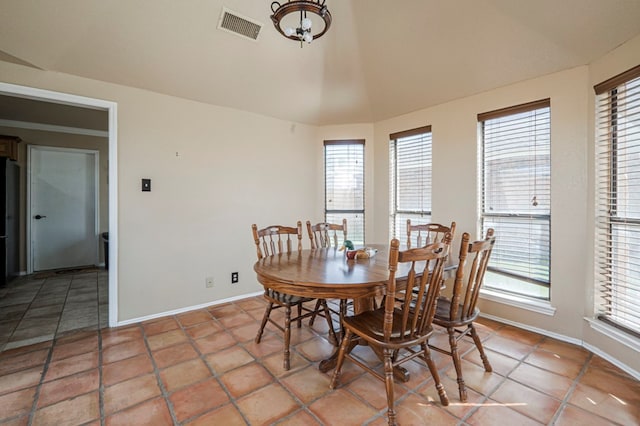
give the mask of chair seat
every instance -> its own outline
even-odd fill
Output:
[[[456,326],[465,325],[474,321],[478,316],[480,312],[478,308],[475,308],[471,316],[463,317],[462,312],[463,314],[464,309],[463,305],[459,305],[456,317],[452,320],[450,316],[451,308],[451,300],[444,297],[439,297],[437,300],[437,304],[436,311],[433,322],[439,325],[447,327],[447,325]]]
[[[266,296],[277,301],[282,304],[296,305],[302,303],[306,303],[315,299],[309,298],[301,297],[279,292],[271,289],[266,289]]]
[[[355,333],[363,337],[379,342],[384,342],[384,333],[383,329],[385,309],[381,308],[371,311],[367,311],[352,317],[345,317],[343,320],[344,325],[349,328]],[[405,331],[403,336],[401,332],[402,316],[402,310],[395,309],[393,313],[393,328],[392,328],[390,344],[397,343],[406,343],[411,340],[410,331]],[[423,336],[416,338],[416,341],[425,340],[432,333],[430,328],[427,333]]]

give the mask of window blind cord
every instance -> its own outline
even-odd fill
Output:
[[[538,205],[536,193],[537,193],[537,155],[538,141],[536,136],[534,134],[534,183],[534,188],[532,202],[532,206],[535,207]],[[536,123],[537,121],[537,111],[536,113]],[[533,133],[537,134],[537,131]]]

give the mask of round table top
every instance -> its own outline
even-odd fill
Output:
[[[298,296],[309,297],[334,298],[354,298],[371,296],[383,294],[385,285],[389,277],[388,262],[389,245],[368,245],[378,250],[376,255],[367,259],[346,259],[345,252],[335,248],[329,248],[309,249],[284,253],[266,257],[255,263],[254,268],[259,281],[266,287]],[[400,278],[407,275],[409,266],[400,264],[396,276]]]

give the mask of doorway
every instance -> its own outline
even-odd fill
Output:
[[[99,155],[98,151],[30,145],[27,152],[28,164],[27,181],[27,236],[27,255],[28,273],[57,269],[98,265],[98,220],[99,202],[98,191]]]
[[[108,293],[108,325],[114,327],[118,325],[118,217],[118,195],[117,132],[117,104],[113,102],[22,86],[0,82],[0,95],[35,101],[44,104],[52,104],[75,107],[106,112],[108,116],[108,129],[103,137],[108,138],[108,166],[104,166],[106,171],[108,167],[108,173],[104,173],[108,182],[108,203],[109,242],[108,246],[109,254]],[[23,129],[30,128],[26,124],[18,119],[14,119],[14,125]],[[50,131],[56,131],[56,125],[49,125],[45,127]],[[96,240],[94,245],[94,250],[98,249],[100,242]]]

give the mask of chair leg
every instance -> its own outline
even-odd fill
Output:
[[[436,365],[435,364],[430,356],[430,351],[427,343],[422,343],[421,347],[424,354],[424,358],[434,380],[435,386],[438,392],[442,406],[449,406],[449,401],[444,388],[440,380]]]
[[[285,307],[285,316],[284,339],[284,349],[283,366],[284,370],[290,370],[290,346],[291,324],[291,306],[287,304]]]
[[[321,300],[324,300],[322,299],[317,299],[313,314],[312,315],[310,318],[309,323],[309,327],[313,326],[315,319],[318,313],[319,309],[321,305]]]
[[[291,356],[291,351],[290,353],[289,347],[291,344],[291,305],[286,305],[284,311],[284,358],[282,363],[282,367],[286,370],[289,370],[290,366],[289,360]]]
[[[459,354],[457,347],[457,342],[455,329],[452,327],[447,328],[449,336],[449,342],[452,356],[457,376],[457,381],[459,389],[459,393],[461,402],[467,402],[467,394],[462,372],[461,362]]]
[[[351,337],[351,331],[348,329],[346,329],[340,347],[336,364],[332,378],[329,387],[331,389],[335,389],[340,375],[342,366],[344,361],[346,351],[349,345]]]
[[[300,318],[302,314],[302,303],[298,303],[297,308],[297,317],[298,315],[297,323],[297,327],[300,328],[301,328],[302,324],[302,319]]]
[[[334,329],[330,311],[328,307],[325,299],[319,299],[317,303],[321,303],[327,323],[329,327],[329,340],[334,346],[338,346],[339,343]]]
[[[492,368],[486,355],[484,351],[482,343],[479,337],[473,324],[469,324],[470,332],[476,346],[478,350],[484,366],[486,372],[492,372]]]
[[[255,339],[255,343],[259,344],[265,327],[268,320],[273,307],[273,302],[270,302],[264,314],[259,331]]]
[[[392,351],[386,348],[383,353],[385,387],[386,391],[388,408],[387,417],[388,415],[388,424],[391,426],[396,426],[396,414],[394,410],[394,380],[392,356]]]

